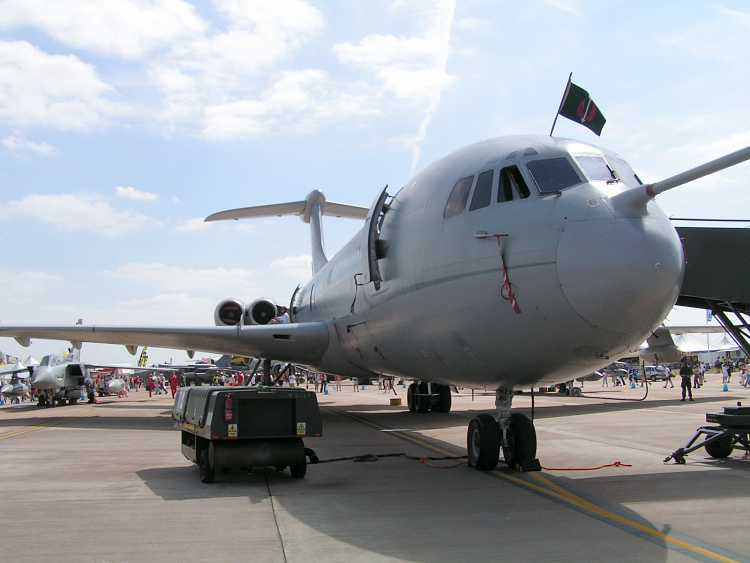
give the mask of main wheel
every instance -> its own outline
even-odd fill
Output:
[[[449,386],[445,385],[438,385],[438,398],[437,403],[433,409],[434,411],[439,412],[446,413],[450,412],[452,403],[451,390]]]
[[[209,451],[208,447],[203,447],[199,456],[199,473],[201,482],[206,483],[213,483],[215,478],[215,469],[209,458]]]
[[[486,414],[482,414],[471,420],[467,432],[467,445],[468,461],[469,465],[480,470],[491,470],[495,468],[498,462],[500,445],[500,432],[499,425],[491,415]]]
[[[408,408],[410,412],[415,412],[416,410],[415,396],[417,383],[411,383],[407,390],[407,402]]]
[[[301,462],[303,463],[298,464],[290,465],[290,472],[293,478],[297,478],[300,479],[305,477],[307,465],[306,461]]]
[[[733,450],[733,436],[727,435],[712,442],[706,444],[704,447],[709,456],[716,459],[723,459],[729,457]]]
[[[525,415],[521,413],[512,413],[510,417],[508,432],[508,445],[503,447],[503,455],[506,463],[509,467],[514,468],[521,464],[532,461],[536,458],[537,445],[535,428],[533,422]]]
[[[415,396],[415,406],[416,412],[421,413],[425,413],[429,412],[430,408],[430,398],[428,395],[429,388],[428,384],[423,382],[418,384],[417,391],[422,396]]]

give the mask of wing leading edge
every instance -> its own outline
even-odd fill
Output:
[[[154,347],[170,348],[226,354],[256,356],[306,364],[315,364],[321,359],[328,346],[329,338],[327,325],[321,322],[309,323],[219,327],[148,327],[112,326],[0,326],[0,337],[13,337],[24,347],[34,338],[70,341],[75,344],[86,342],[124,345],[129,347],[146,345]]]

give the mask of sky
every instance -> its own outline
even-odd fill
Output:
[[[209,213],[230,208],[303,199],[312,189],[321,189],[330,201],[369,206],[385,184],[398,189],[418,170],[453,150],[485,138],[518,133],[547,134],[568,76],[590,92],[608,120],[600,138],[573,122],[560,118],[554,134],[606,146],[622,154],[645,181],[657,180],[750,144],[750,77],[745,56],[750,50],[750,8],[745,2],[534,0],[523,2],[427,0],[308,1],[302,0],[66,0],[0,0],[0,249],[0,324],[75,323],[166,325],[212,325],[214,306],[224,298],[271,298],[285,304],[297,284],[310,277],[308,227],[295,217],[208,225],[201,221]],[[676,217],[748,218],[747,163],[658,197],[663,210]],[[326,248],[331,256],[360,228],[358,221],[328,218],[324,223]],[[105,362],[133,361],[122,346],[83,345],[82,360]],[[63,350],[63,342],[36,341],[26,350],[10,339],[0,339],[0,351],[25,356]],[[676,309],[668,318],[674,324],[705,322],[703,311]],[[151,350],[151,360],[186,361],[185,351]]]

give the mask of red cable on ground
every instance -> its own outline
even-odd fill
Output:
[[[590,471],[599,470],[610,467],[632,467],[632,464],[628,464],[624,463],[619,460],[612,461],[612,463],[594,467],[578,468],[560,468],[546,467],[542,466],[542,469],[549,471]]]

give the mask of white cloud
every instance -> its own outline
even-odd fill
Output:
[[[225,267],[196,268],[185,266],[177,266],[160,263],[127,263],[109,273],[114,278],[130,282],[154,289],[160,293],[184,293],[215,296],[216,302],[225,297],[230,297],[248,298],[257,294],[258,281],[262,276],[254,270],[245,268]]]
[[[582,9],[581,0],[543,0],[545,5],[567,13],[576,16],[580,16],[582,13]]]
[[[46,272],[38,271],[0,270],[0,285],[3,289],[3,301],[6,303],[25,303],[37,299],[46,294],[52,289],[61,285],[63,281],[63,277],[59,275]],[[0,310],[0,318],[6,322],[10,320],[4,316],[4,311]]]
[[[150,192],[142,191],[130,186],[116,186],[114,189],[115,194],[119,197],[135,201],[146,202],[153,202],[158,199],[158,195]]]
[[[42,195],[31,194],[19,200],[12,201],[6,206],[9,216],[20,215],[32,218],[68,231],[87,231],[108,236],[117,236],[140,228],[149,222],[149,218],[143,215],[116,209],[103,200],[95,196],[72,194]]]
[[[750,47],[750,13],[724,7],[720,7],[715,10],[713,17],[707,17],[692,25],[675,31],[666,32],[659,37],[660,42],[665,46],[683,51],[698,59],[710,60],[733,66],[744,63],[744,54]]]
[[[457,28],[463,30],[468,31],[472,31],[477,30],[483,28],[487,26],[487,22],[486,20],[474,17],[464,17],[459,19],[456,23]]]
[[[290,278],[294,281],[299,283],[303,283],[311,278],[312,259],[310,255],[299,255],[297,256],[289,256],[276,259],[271,262],[270,269],[282,274]]]
[[[0,41],[0,120],[19,125],[40,125],[66,129],[80,129],[90,127],[101,122],[107,114],[116,108],[104,98],[113,89],[98,77],[94,68],[72,55],[51,55],[24,41]]]
[[[185,220],[178,223],[175,229],[178,232],[183,233],[187,233],[200,232],[208,230],[214,224],[212,223],[205,222],[204,218],[200,217]]]
[[[216,140],[252,136],[280,130],[307,131],[325,121],[333,121],[355,116],[371,115],[375,110],[368,102],[369,94],[350,91],[340,91],[338,85],[324,72],[317,69],[282,73],[274,83],[257,98],[248,98],[206,107],[204,134],[206,138]]]
[[[29,156],[50,157],[58,155],[59,151],[51,144],[44,142],[36,142],[25,138],[18,133],[13,133],[2,138],[2,144],[4,148],[13,154],[19,156]]]
[[[277,63],[322,30],[324,22],[319,10],[307,2],[300,0],[278,0],[272,3],[256,0],[216,0],[217,9],[224,19],[224,29],[197,35],[190,40],[175,44],[169,54],[150,66],[150,73],[162,94],[163,118],[173,126],[203,120],[203,107],[220,105],[256,96],[258,90],[259,70]]]
[[[421,153],[421,146],[432,118],[438,110],[443,90],[450,85],[452,78],[447,71],[451,34],[455,11],[455,0],[439,0],[429,6],[418,2],[396,2],[394,8],[412,10],[412,18],[420,22],[423,29],[419,35],[402,36],[375,34],[363,37],[357,44],[341,43],[334,45],[333,50],[340,62],[353,65],[374,76],[379,80],[387,92],[424,109],[416,131],[413,136],[412,151],[412,173],[416,167]]]
[[[207,27],[189,3],[179,0],[67,0],[63,2],[51,2],[47,0],[2,0],[0,4],[0,29],[10,29],[22,26],[33,27],[67,45],[106,54],[112,54],[128,58],[141,57],[158,48],[169,45],[178,40],[202,33]]]

